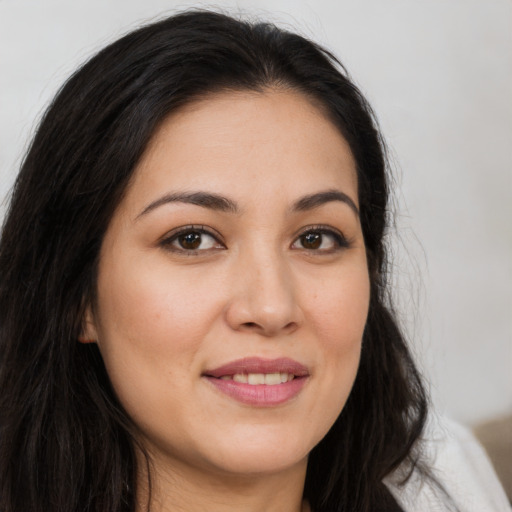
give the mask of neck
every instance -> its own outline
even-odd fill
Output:
[[[302,461],[293,467],[274,473],[239,475],[213,470],[207,471],[194,468],[164,465],[154,460],[151,467],[151,492],[148,492],[147,472],[142,470],[137,489],[137,512],[146,512],[148,503],[150,512],[196,512],[207,510],[211,512],[277,512],[309,512],[309,507],[302,499],[307,460]],[[139,467],[146,467],[142,460]]]

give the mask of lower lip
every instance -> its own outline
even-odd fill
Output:
[[[205,376],[205,378],[215,386],[221,392],[239,402],[253,406],[266,407],[276,406],[287,402],[299,394],[308,377],[297,377],[288,382],[274,385],[254,385]]]

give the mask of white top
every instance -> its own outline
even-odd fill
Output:
[[[469,430],[451,421],[444,419],[436,419],[429,422],[426,431],[424,449],[426,459],[436,478],[445,488],[460,512],[510,512],[512,509],[486,453]],[[397,484],[401,479],[399,470],[384,481],[397,501],[406,512],[447,512],[452,510],[438,490],[426,481],[415,471],[408,482],[403,487]]]

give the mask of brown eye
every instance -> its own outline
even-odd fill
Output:
[[[311,250],[319,249],[322,244],[322,239],[323,235],[320,233],[308,233],[301,236],[300,239],[302,247],[306,249],[313,249]]]
[[[216,249],[225,249],[225,246],[213,235],[202,229],[191,227],[189,228],[184,228],[177,233],[173,234],[161,241],[160,245],[164,248],[171,251],[190,255],[205,251]]]
[[[199,248],[202,242],[202,234],[197,232],[190,232],[179,236],[177,239],[178,244],[184,249],[189,250],[195,250]]]
[[[339,232],[329,228],[319,227],[302,233],[295,241],[292,245],[292,249],[300,249],[310,251],[315,251],[318,253],[327,253],[334,252],[341,249],[349,247],[349,244],[345,237]]]

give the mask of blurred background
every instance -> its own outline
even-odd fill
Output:
[[[142,23],[186,7],[214,7],[272,21],[298,31],[333,50],[373,105],[388,143],[395,182],[396,227],[390,235],[393,248],[392,264],[398,309],[428,383],[437,410],[470,427],[512,415],[512,2],[508,0],[310,0],[245,0],[205,3],[165,0],[0,0],[0,219],[5,214],[7,198],[26,146],[44,109],[61,84],[81,62],[109,42]]]

